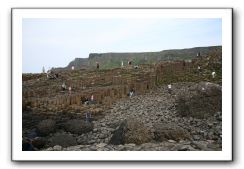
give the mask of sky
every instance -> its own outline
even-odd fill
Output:
[[[68,63],[76,58],[87,58],[90,53],[123,52],[155,52],[170,49],[179,49],[206,46],[211,46],[222,45],[222,22],[221,18],[178,19],[165,19],[161,18],[149,19],[129,19],[124,18],[118,19],[54,19],[24,18],[22,24],[22,69],[23,73],[41,73],[43,65],[46,70],[52,67],[64,67],[68,65]]]

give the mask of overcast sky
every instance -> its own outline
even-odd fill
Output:
[[[221,19],[23,19],[22,32],[23,58],[23,73],[34,73],[41,72],[43,65],[47,71],[47,69],[53,67],[64,67],[68,65],[68,63],[76,58],[87,58],[90,53],[121,52],[138,52],[159,51],[167,49],[179,49],[203,46],[222,45],[222,23]]]

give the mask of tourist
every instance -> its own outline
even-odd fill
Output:
[[[87,97],[85,97],[85,99],[84,104],[87,105],[89,104],[89,101]]]
[[[56,79],[60,76],[59,75],[58,73],[55,73],[55,77]]]
[[[50,70],[48,70],[47,73],[47,79],[51,78],[50,77]]]
[[[168,91],[171,95],[172,91],[172,85],[170,83],[168,86]]]
[[[71,94],[71,91],[72,89],[70,85],[68,89],[69,90],[69,94]]]
[[[45,69],[43,65],[42,72],[43,73],[45,73]]]
[[[134,94],[134,90],[132,88],[129,93],[129,97],[131,98]]]
[[[201,69],[200,65],[199,67],[198,65],[198,71],[202,70]]]
[[[91,122],[91,113],[90,112],[86,112],[85,116],[86,114],[86,122]]]
[[[72,66],[71,69],[74,70],[74,66]]]
[[[197,54],[197,57],[200,57],[201,55],[199,51]]]
[[[129,67],[131,64],[132,66],[132,61],[130,59],[128,62]]]
[[[98,62],[96,62],[96,68],[99,69],[99,65],[100,66]]]
[[[121,61],[121,66],[123,69],[123,61]]]
[[[91,96],[91,100],[93,103],[94,99],[94,96],[92,94]]]
[[[215,78],[215,74],[217,73],[213,72],[212,73],[212,78]]]
[[[64,81],[62,85],[63,86],[61,86],[63,91],[67,90],[66,89],[66,85]]]

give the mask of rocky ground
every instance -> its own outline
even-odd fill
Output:
[[[47,131],[51,133],[47,136],[39,139],[36,144],[40,144],[44,139],[45,145],[39,150],[50,151],[141,151],[170,151],[222,151],[222,115],[220,111],[217,111],[202,118],[197,118],[194,116],[182,116],[177,109],[177,100],[180,95],[186,95],[190,93],[194,90],[204,90],[210,88],[212,89],[211,84],[201,83],[203,84],[191,83],[178,83],[172,85],[172,91],[169,93],[167,86],[163,86],[143,95],[136,95],[130,98],[120,100],[109,109],[104,112],[105,116],[99,119],[92,121],[91,123],[77,120],[70,121],[64,126],[65,130]],[[56,124],[49,122],[50,127],[51,126]]]

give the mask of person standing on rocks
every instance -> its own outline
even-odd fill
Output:
[[[215,78],[215,74],[217,73],[213,72],[212,73],[212,78]]]
[[[121,62],[121,67],[123,68],[124,67],[123,62],[122,60]]]
[[[43,73],[45,73],[45,69],[43,65],[42,72]]]
[[[86,122],[91,122],[91,112],[86,112],[85,116],[86,114]]]
[[[69,94],[71,94],[71,91],[72,89],[70,85],[68,89],[69,90]]]
[[[200,73],[201,69],[201,68],[198,64],[198,70]]]
[[[131,89],[129,93],[129,97],[131,98],[134,94],[134,89]]]
[[[91,96],[91,102],[95,101],[94,100],[94,96],[92,94]]]
[[[67,87],[66,86],[65,82],[63,82],[62,86],[61,86],[63,91],[65,91]]]
[[[168,91],[171,95],[172,91],[172,85],[170,83],[168,86]]]
[[[132,65],[132,61],[130,59],[128,62],[129,67],[130,66]]]
[[[100,66],[98,61],[97,63],[96,61],[96,66],[97,70],[98,70]]]

